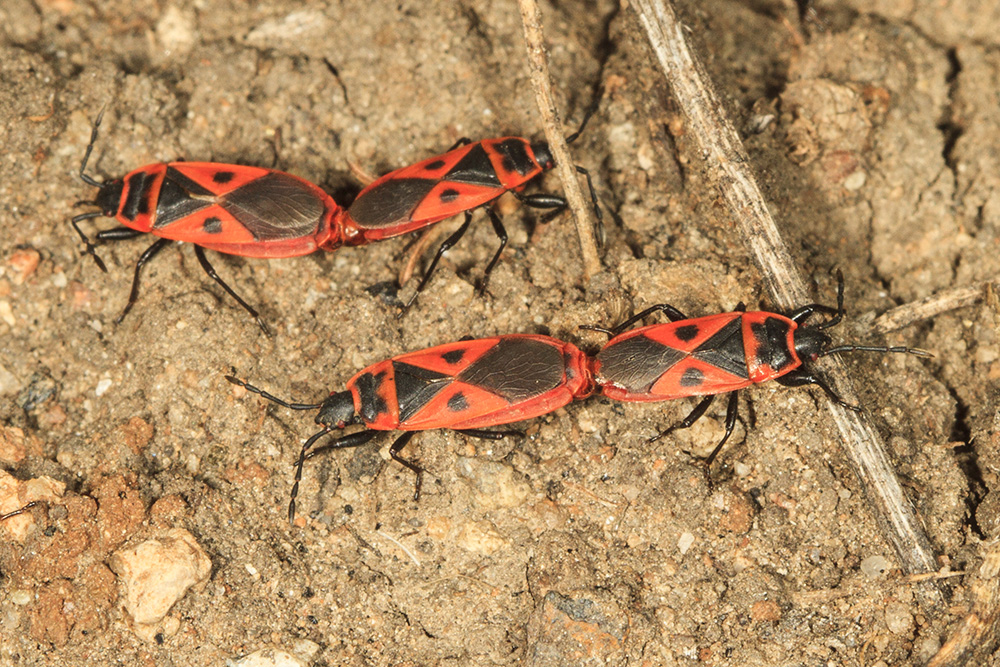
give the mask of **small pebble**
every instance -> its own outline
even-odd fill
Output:
[[[882,578],[890,568],[890,564],[887,559],[879,555],[866,557],[861,563],[861,569],[864,574],[870,578]]]
[[[126,590],[125,607],[135,623],[149,625],[157,623],[163,619],[173,605],[192,587],[207,582],[211,569],[211,561],[192,535],[184,529],[175,528],[167,531],[158,538],[148,540],[135,547],[119,550],[113,554],[110,562],[111,568],[123,582]]]

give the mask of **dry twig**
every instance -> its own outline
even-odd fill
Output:
[[[807,291],[773,219],[749,166],[749,158],[705,72],[690,50],[682,28],[672,8],[662,0],[633,0],[632,4],[677,102],[684,115],[689,135],[693,137],[710,175],[720,188],[743,239],[764,276],[767,286],[777,305],[787,309],[809,301]],[[829,407],[842,437],[847,458],[862,484],[885,536],[894,547],[906,572],[917,573],[937,570],[933,549],[901,487],[887,456],[882,442],[865,413],[853,413],[830,401]],[[834,386],[847,396],[854,395],[845,365],[834,357],[828,357],[829,374]],[[941,605],[940,593],[936,588],[927,592],[926,604]]]
[[[543,120],[544,131],[562,182],[567,201],[575,219],[581,248],[585,281],[602,270],[595,236],[596,222],[590,205],[585,198],[565,140],[564,130],[554,101],[540,14],[536,0],[519,0],[531,79],[536,95],[537,104]]]
[[[991,289],[991,283],[982,283],[977,285],[947,290],[942,291],[917,301],[905,304],[881,314],[873,321],[873,328],[877,331],[884,334],[907,326],[921,320],[932,318],[942,313],[972,305],[981,299],[986,289]]]

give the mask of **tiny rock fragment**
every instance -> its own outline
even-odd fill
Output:
[[[750,614],[753,621],[778,621],[781,617],[781,610],[779,606],[776,602],[768,600],[755,602],[752,606]]]
[[[460,546],[468,551],[485,555],[489,555],[508,545],[508,541],[500,533],[492,523],[486,520],[464,524],[458,536],[457,541]]]
[[[865,558],[861,563],[861,571],[870,578],[882,578],[890,568],[889,561],[880,555],[876,555]]]
[[[278,648],[266,648],[261,649],[242,658],[230,662],[237,667],[306,667],[308,663],[292,653]]]
[[[0,462],[9,465],[14,465],[21,461],[26,455],[25,436],[23,430],[17,427],[0,427]]]
[[[530,486],[510,466],[497,462],[486,461],[476,458],[461,457],[458,461],[458,474],[473,487],[477,504],[484,509],[494,509],[516,507],[525,502],[530,492]]]
[[[65,484],[45,476],[24,481],[18,480],[5,471],[0,470],[0,515],[16,511],[31,502],[42,501],[49,503],[58,502],[65,492]],[[19,542],[24,542],[36,520],[30,511],[9,518],[0,523],[0,540],[10,539]]]
[[[623,643],[629,627],[628,617],[610,597],[604,596],[597,591],[590,590],[574,594],[570,596],[551,591],[547,593],[539,606],[533,611],[528,624],[528,659],[525,663],[534,667],[572,665],[596,665],[621,664],[623,660]]]
[[[897,635],[906,636],[910,635],[914,627],[914,618],[910,610],[909,605],[901,602],[890,602],[885,609],[885,621],[886,625],[890,631]]]
[[[13,252],[8,259],[7,263],[15,285],[21,285],[34,273],[40,262],[41,257],[38,251],[30,249],[20,249]]]
[[[211,570],[211,561],[192,535],[184,529],[175,528],[167,531],[157,538],[148,540],[135,547],[120,550],[114,553],[110,562],[112,569],[122,580],[126,590],[125,607],[135,623],[141,625],[156,624],[164,618],[172,606],[192,587],[206,583]]]

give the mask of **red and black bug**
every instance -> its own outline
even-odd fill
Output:
[[[860,407],[845,402],[820,378],[816,376],[804,365],[826,355],[857,351],[912,354],[925,357],[931,356],[928,352],[913,348],[848,345],[832,347],[832,339],[823,331],[840,323],[844,315],[844,282],[842,273],[838,271],[838,304],[836,308],[814,303],[802,306],[786,316],[769,312],[746,312],[742,302],[734,312],[689,319],[670,305],[662,304],[649,308],[611,330],[589,327],[613,336],[593,360],[594,381],[606,397],[622,401],[650,402],[697,396],[705,397],[683,421],[654,437],[654,441],[675,430],[690,427],[706,412],[717,394],[729,393],[724,436],[706,461],[712,461],[733,432],[738,413],[738,391],[753,384],[773,380],[787,386],[817,385],[834,401],[846,408],[859,411]],[[672,322],[627,330],[631,325],[656,312],[663,312]],[[803,325],[816,312],[831,314],[830,319],[814,325]]]
[[[467,138],[461,139],[446,153],[388,173],[365,187],[344,213],[341,220],[343,242],[348,245],[359,245],[397,236],[422,228],[465,212],[465,221],[439,248],[413,296],[405,306],[409,306],[427,284],[443,254],[460,240],[470,225],[473,210],[485,206],[500,245],[486,268],[480,290],[484,292],[489,277],[509,239],[499,216],[489,205],[509,191],[529,207],[563,210],[568,204],[563,197],[551,194],[521,194],[523,186],[555,165],[547,142],[532,142],[522,137],[504,137],[473,142]],[[596,193],[589,172],[581,166],[574,167],[586,177],[597,218],[602,218]],[[578,137],[592,114],[592,109],[586,116],[579,130],[566,139],[570,143]]]
[[[574,345],[542,335],[516,334],[482,339],[471,339],[400,355],[367,367],[350,379],[344,391],[334,392],[320,404],[288,403],[231,375],[226,380],[292,410],[320,409],[315,421],[324,427],[305,442],[298,460],[289,511],[290,521],[294,518],[296,498],[305,460],[325,450],[362,446],[382,431],[407,430],[390,445],[391,457],[417,474],[414,499],[419,497],[423,469],[398,455],[417,431],[446,428],[479,438],[498,439],[515,433],[482,429],[530,419],[553,411],[593,392],[589,358]],[[314,444],[325,435],[353,424],[362,424],[364,428],[313,450]]]
[[[99,189],[95,200],[78,203],[96,205],[100,210],[77,215],[71,222],[100,268],[107,270],[90,240],[78,226],[82,220],[100,217],[113,217],[122,225],[96,234],[97,242],[124,240],[148,233],[161,237],[142,254],[137,262],[129,300],[116,322],[120,322],[136,302],[141,268],[170,241],[186,241],[195,245],[195,254],[206,273],[255,318],[265,333],[267,328],[255,309],[234,292],[218,275],[205,256],[203,249],[254,258],[276,258],[306,255],[320,248],[331,250],[341,245],[336,220],[341,210],[330,196],[313,184],[286,173],[264,168],[216,163],[178,162],[152,164],[136,169],[122,178],[100,182],[85,173],[103,116],[103,109],[95,122],[79,173],[82,180]]]

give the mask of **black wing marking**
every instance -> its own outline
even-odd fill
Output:
[[[565,370],[563,356],[559,348],[543,342],[524,338],[507,337],[502,339],[492,348],[460,373],[456,379],[484,389],[502,397],[511,403],[521,402],[544,393],[556,387],[563,381]]]
[[[248,229],[257,241],[263,241],[298,238],[312,234],[319,226],[326,208],[323,200],[296,178],[280,172],[272,172],[239,188],[220,198],[218,203]]]
[[[439,181],[432,179],[410,178],[412,179],[389,179],[365,192],[355,200],[348,210],[348,214],[359,227],[368,228],[380,228],[387,227],[410,220],[411,214],[435,186]]]
[[[598,353],[597,359],[600,363],[600,374],[602,381],[612,383],[634,393],[646,393],[660,377],[687,355],[683,352],[653,340],[643,335],[637,335],[630,338],[606,347]]]

